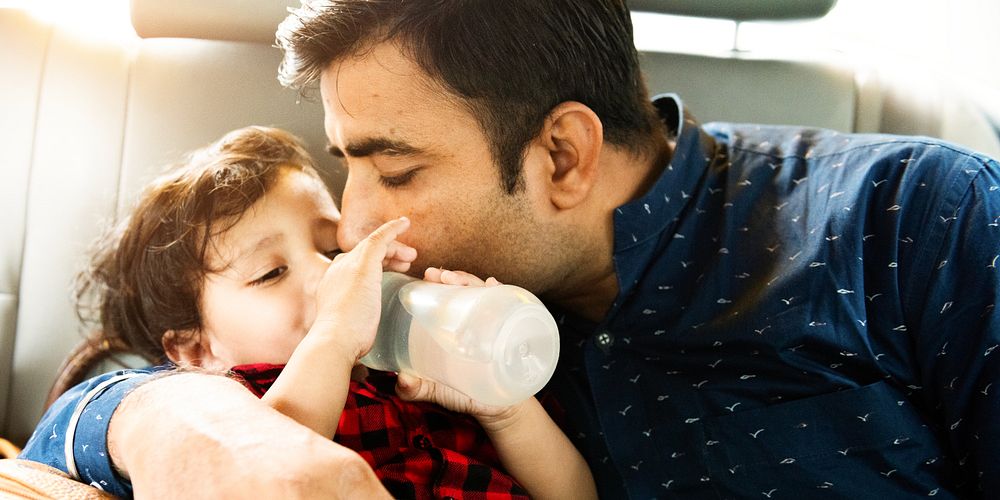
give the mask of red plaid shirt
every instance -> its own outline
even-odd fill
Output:
[[[374,371],[365,382],[352,381],[334,440],[358,453],[370,464],[385,487],[395,498],[458,498],[496,500],[528,497],[526,491],[502,469],[495,450],[476,421],[468,416],[448,411],[435,404],[406,402],[394,394],[395,375]],[[231,371],[243,380],[250,390],[260,397],[268,390],[285,365],[252,364],[234,367]]]

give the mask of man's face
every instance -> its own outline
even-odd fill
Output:
[[[325,127],[332,153],[343,157],[348,173],[342,201],[342,219],[337,239],[346,251],[383,222],[404,215],[412,219],[412,226],[400,239],[418,250],[418,259],[411,268],[415,274],[430,266],[462,270],[535,289],[545,286],[536,280],[547,266],[540,250],[553,242],[540,219],[545,202],[535,186],[542,184],[535,178],[526,178],[527,190],[511,196],[505,193],[486,138],[470,113],[436,87],[423,72],[391,43],[382,43],[364,54],[333,63],[322,76],[320,87],[325,111]]]

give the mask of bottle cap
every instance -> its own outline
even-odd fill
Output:
[[[494,350],[499,386],[511,389],[510,404],[524,400],[541,390],[550,379],[558,362],[559,348],[559,340],[558,327],[549,311],[542,304],[529,303],[519,304],[505,320],[497,337]]]

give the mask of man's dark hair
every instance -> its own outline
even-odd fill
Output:
[[[602,121],[605,141],[641,155],[658,123],[643,82],[633,41],[630,14],[624,0],[324,0],[304,2],[277,29],[277,44],[284,52],[279,78],[283,85],[303,91],[316,83],[330,64],[387,41],[398,43],[404,53],[447,90],[458,96],[478,121],[491,144],[493,155],[501,170],[503,185],[509,194],[522,187],[521,172],[525,148],[539,132],[548,113],[559,103],[576,100],[591,108]]]

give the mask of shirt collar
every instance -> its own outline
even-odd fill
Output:
[[[656,182],[646,194],[617,208],[614,213],[615,261],[620,290],[619,298],[626,296],[641,277],[652,255],[644,259],[618,257],[658,240],[667,232],[672,230],[685,210],[695,197],[695,191],[715,158],[716,144],[713,138],[703,131],[699,123],[687,113],[679,96],[675,94],[662,94],[654,97],[653,102],[667,128],[668,133],[675,139],[675,147],[670,161]]]

